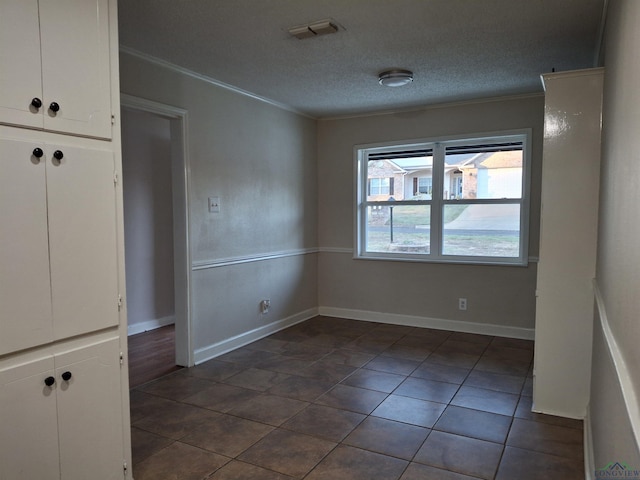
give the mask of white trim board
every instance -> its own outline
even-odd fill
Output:
[[[160,328],[164,326],[175,324],[175,316],[171,315],[156,319],[133,323],[127,327],[127,335],[129,336]]]
[[[195,271],[206,269],[262,261],[311,254],[318,253],[319,249],[317,248],[307,248],[305,249],[291,250],[261,254],[249,255],[245,256],[231,257],[213,260],[196,261],[192,263],[192,270]]]
[[[596,305],[600,320],[602,332],[611,361],[615,371],[625,405],[630,424],[636,444],[636,449],[640,448],[640,407],[632,379],[628,367],[624,358],[621,354],[614,335],[611,329],[606,312],[604,301],[596,280],[594,278],[593,283]]]
[[[478,323],[407,315],[328,307],[320,307],[319,308],[319,314],[326,316],[407,326],[445,330],[449,330],[457,332],[470,333],[528,340],[534,340],[535,334],[535,330],[526,328],[505,326],[501,325]]]
[[[595,465],[594,450],[592,430],[590,411],[589,405],[587,407],[587,412],[583,422],[583,444],[584,458],[585,480],[593,480],[593,476],[595,472]]]
[[[318,312],[316,308],[312,308],[283,319],[275,321],[269,324],[235,336],[222,341],[196,350],[194,356],[195,364],[197,365],[231,351],[263,338],[279,331],[317,316]]]

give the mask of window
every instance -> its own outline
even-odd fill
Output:
[[[462,139],[458,138],[397,144],[370,145],[357,148],[357,258],[464,263],[488,263],[525,265],[527,261],[530,156],[529,151],[529,130]]]

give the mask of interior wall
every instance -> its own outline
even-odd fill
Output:
[[[168,120],[148,113],[122,109],[122,122],[123,187],[128,321],[129,334],[141,332],[174,322],[173,221],[170,124]]]
[[[189,202],[190,244],[193,270],[191,307],[192,330],[197,362],[279,326],[314,313],[317,305],[317,171],[316,121],[208,82],[200,78],[130,54],[120,52],[121,92],[187,110],[187,141],[190,185]],[[259,314],[259,303],[267,295],[271,296],[271,311],[266,315]],[[208,212],[208,198],[212,195],[220,198],[220,213]],[[306,292],[294,298],[289,294],[292,278],[299,282],[296,291]]]
[[[640,201],[640,138],[638,134],[640,123],[640,97],[638,93],[640,78],[640,3],[635,0],[617,0],[609,3],[605,36],[605,76],[598,257],[596,283],[600,294],[594,328],[594,342],[590,413],[593,434],[595,467],[600,468],[612,461],[623,461],[640,470],[640,457],[638,441],[640,433],[640,419],[637,400],[640,393],[640,348],[640,323],[637,318],[640,307],[640,296],[637,289],[640,284],[640,224],[637,220]]]
[[[529,256],[536,257],[538,252],[540,188],[544,105],[543,95],[436,107],[413,111],[348,118],[320,120],[318,124],[319,226],[320,259],[319,264],[319,301],[321,312],[339,312],[361,318],[370,318],[380,313],[419,325],[433,325],[435,320],[466,322],[476,325],[480,331],[491,325],[506,327],[509,334],[518,335],[517,329],[526,329],[525,336],[533,333],[535,311],[536,263],[531,261],[527,267],[412,263],[354,259],[355,210],[354,145],[364,144],[528,128],[532,128],[532,163]],[[458,297],[467,297],[468,311],[458,311]]]

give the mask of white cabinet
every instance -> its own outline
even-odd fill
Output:
[[[124,478],[123,453],[122,401],[119,377],[119,338],[103,339],[91,345],[42,355],[19,364],[0,365],[0,470],[0,480],[81,480],[94,479],[107,480]]]
[[[118,306],[118,283],[116,223],[116,190],[114,182],[114,156],[112,151],[94,149],[67,144],[17,140],[0,137],[0,242],[0,307],[0,355],[117,325],[119,321]]]
[[[547,74],[543,75],[545,91],[545,117],[542,176],[542,202],[539,262],[537,272],[534,384],[533,409],[538,412],[574,418],[585,418],[589,398],[594,294],[592,285],[596,267],[600,161],[601,115],[604,69],[593,69]]]
[[[111,138],[110,44],[109,39],[109,1],[103,0],[0,0],[0,122],[3,123],[66,133],[103,138]]]

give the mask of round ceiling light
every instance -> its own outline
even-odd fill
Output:
[[[384,71],[379,74],[379,84],[384,86],[393,87],[397,87],[407,85],[413,81],[413,72],[406,70],[399,69],[390,70]]]

